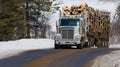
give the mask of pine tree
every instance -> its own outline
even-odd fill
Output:
[[[30,22],[28,26],[29,26],[30,29],[28,30],[30,31],[31,28],[32,29],[35,31],[35,37],[39,37],[38,33],[38,31],[41,31],[41,36],[40,37],[45,37],[47,24],[46,22],[48,21],[48,15],[47,17],[49,10],[50,12],[50,8],[52,4],[52,1],[48,0],[26,0],[26,6],[25,4],[26,10],[26,17],[29,22]]]
[[[30,29],[34,29],[36,33],[35,37],[38,37],[38,30],[42,31],[41,32],[41,37],[45,37],[47,24],[46,22],[48,21],[48,17],[52,3],[54,1],[46,0],[0,0],[0,40],[11,40],[16,39],[27,38],[25,37],[30,38]]]
[[[21,6],[22,0],[1,0],[0,3],[0,40],[8,40],[15,39],[24,38],[26,34],[26,22],[27,22],[24,18],[24,11],[22,7],[21,9]]]

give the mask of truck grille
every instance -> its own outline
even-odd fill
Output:
[[[74,31],[72,30],[62,30],[62,39],[73,39],[73,37]]]

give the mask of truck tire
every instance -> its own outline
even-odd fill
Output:
[[[58,49],[58,44],[55,44],[55,49]]]
[[[88,44],[88,48],[90,48],[90,42],[86,43]]]
[[[54,42],[54,48],[57,49],[59,48],[59,44],[56,44],[56,39]]]
[[[103,46],[101,42],[102,41],[97,41],[96,45],[98,48],[102,48]]]
[[[82,49],[83,47],[83,45],[82,44],[78,44],[77,47],[78,49]]]
[[[90,48],[91,47],[91,43],[89,41],[88,43],[88,47]]]
[[[102,42],[101,40],[101,44],[104,49],[105,46],[104,42]]]
[[[106,44],[107,46],[106,42],[104,42],[102,43],[104,48],[106,48]]]
[[[105,42],[105,48],[109,48],[109,46],[108,42]]]
[[[84,47],[86,48],[90,48],[90,46],[89,42],[85,42]]]

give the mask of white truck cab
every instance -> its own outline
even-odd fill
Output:
[[[82,40],[85,34],[85,28],[84,19],[79,17],[80,16],[76,17],[71,17],[73,18],[69,17],[64,17],[60,18],[58,23],[56,24],[57,30],[57,34],[55,36],[55,48],[59,48],[61,46],[77,46],[77,48],[83,48],[83,41]]]

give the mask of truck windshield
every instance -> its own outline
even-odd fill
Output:
[[[77,26],[77,24],[79,21],[79,19],[61,19],[61,23],[60,26]]]

